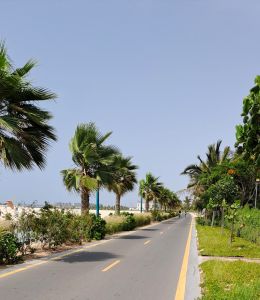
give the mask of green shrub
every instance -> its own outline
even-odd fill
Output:
[[[37,223],[36,214],[33,210],[33,212],[25,212],[24,210],[20,216],[17,221],[14,225],[13,231],[15,235],[19,238],[19,242],[21,243],[21,248],[20,248],[22,255],[24,255],[29,252],[32,253],[34,250],[33,246],[32,248],[32,244],[36,239],[36,235],[35,231],[38,224]]]
[[[5,216],[5,220],[7,221],[11,221],[12,220],[12,216],[11,213],[6,213]]]
[[[15,226],[15,232],[22,244],[22,253],[25,254],[29,251],[32,252],[32,244],[35,242],[40,242],[43,248],[46,247],[53,248],[68,242],[81,244],[84,241],[94,239],[98,240],[104,238],[105,234],[105,222],[104,220],[93,215],[76,215],[70,212],[65,213],[63,210],[48,207],[43,209],[39,213],[31,212],[23,213],[18,220]]]
[[[128,214],[128,216],[127,214],[123,224],[123,231],[128,231],[133,230],[136,226],[135,218],[134,218],[133,214]]]
[[[208,226],[212,223],[211,222],[210,220],[205,218],[206,217],[197,217],[196,220],[197,224],[200,225],[204,226]]]
[[[242,209],[237,210],[237,220],[234,225],[236,234],[238,236],[260,245],[260,210],[258,209],[251,209],[247,206],[246,206]],[[230,228],[231,226],[230,222],[226,221],[226,227]]]
[[[96,215],[91,215],[92,219],[91,233],[90,237],[93,239],[100,240],[104,238],[105,237],[106,229],[106,221],[100,217],[94,216]]]
[[[152,218],[152,222],[153,221],[161,222],[163,219],[162,214],[157,210],[152,210],[151,214]]]
[[[69,212],[67,213],[67,217],[69,220],[68,227],[68,231],[69,241],[72,243],[77,243],[81,244],[83,240],[84,241],[90,241],[92,233],[91,232],[93,221],[92,217],[89,215],[76,215]]]
[[[9,232],[2,231],[1,233],[0,231],[0,264],[8,264],[17,262],[19,259],[18,254],[20,246],[20,244],[18,241],[18,240],[13,233]]]
[[[40,214],[37,217],[36,222],[37,226],[35,228],[35,233],[38,240],[42,242],[43,247],[48,246],[49,248],[58,246],[64,243],[69,240],[69,219],[65,213],[56,209],[42,209]]]

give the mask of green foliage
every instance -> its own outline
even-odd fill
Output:
[[[239,194],[238,188],[234,181],[234,180],[231,176],[228,175],[224,176],[220,179],[214,184],[210,185],[209,187],[202,196],[202,198],[206,204],[211,198],[213,202],[213,203],[219,205],[221,204],[223,199],[225,199],[228,203],[232,203],[238,198]]]
[[[259,299],[260,293],[260,264],[254,263],[248,263],[240,261],[232,262],[226,262],[214,260],[202,263],[200,266],[203,272],[202,295],[201,300],[254,300]]]
[[[11,213],[6,213],[5,216],[5,220],[7,221],[11,221],[12,220],[12,216]]]
[[[197,156],[198,160],[199,160],[199,164],[194,164],[187,166],[183,172],[182,171],[182,175],[188,175],[190,178],[190,182],[188,186],[188,187],[192,187],[194,192],[196,196],[200,196],[202,190],[204,189],[201,189],[201,181],[200,183],[201,176],[210,174],[213,168],[214,168],[230,160],[231,150],[230,152],[230,147],[225,147],[222,153],[220,149],[222,141],[221,140],[216,143],[217,144],[212,144],[208,146],[208,150],[206,154],[206,161],[202,160],[200,156]]]
[[[65,213],[63,210],[45,208],[39,213],[33,212],[23,212],[15,224],[14,233],[18,236],[21,243],[21,251],[23,255],[34,250],[33,246],[36,243],[41,243],[42,247],[54,248],[65,243],[76,243],[80,244],[84,241],[88,241],[92,239],[96,239],[98,240],[104,238],[105,234],[105,221],[99,217],[92,215],[76,215],[70,212]]]
[[[211,222],[210,220],[203,217],[197,217],[196,220],[196,222],[198,225],[205,226],[205,225],[208,226],[212,223]]]
[[[84,241],[90,241],[93,237],[93,232],[92,228],[93,224],[93,220],[92,216],[88,215],[76,215],[69,212],[66,215],[69,220],[67,229],[68,231],[68,241],[72,243],[76,243],[80,244]]]
[[[236,221],[234,225],[234,229],[235,231],[237,236],[241,237],[255,243],[260,246],[260,210],[258,209],[251,209],[247,206],[246,206],[242,209],[237,210],[236,215]],[[227,219],[226,226],[231,229],[231,224]]]
[[[243,154],[246,160],[249,159],[253,160],[257,167],[260,168],[260,125],[259,127],[260,121],[260,76],[255,77],[255,86],[250,90],[250,94],[243,100],[243,111],[241,115],[243,118],[243,125],[238,125],[236,128],[236,136],[237,140],[236,145],[238,152]]]
[[[8,232],[2,231],[4,232],[0,232],[0,264],[8,264],[17,262],[19,259],[18,254],[20,246],[20,244],[14,234],[10,232]]]
[[[163,219],[162,214],[157,210],[152,210],[151,214],[152,218],[152,222],[153,221],[161,222]]]
[[[45,153],[50,141],[56,140],[53,127],[47,124],[52,117],[49,112],[40,108],[36,104],[40,102],[54,99],[56,95],[45,89],[40,87],[34,87],[26,78],[29,73],[34,67],[36,63],[30,59],[23,67],[15,69],[12,65],[11,61],[7,55],[7,51],[4,44],[0,42],[0,125],[1,129],[0,136],[0,161],[8,168],[19,170],[32,168],[35,165],[42,169],[45,165],[46,161]]]
[[[254,258],[260,258],[260,247],[254,243],[253,243],[242,238],[238,237],[230,244],[229,239],[230,241],[230,230],[226,229],[223,229],[223,234],[220,227],[202,226],[197,224],[196,226],[197,230],[199,246],[200,254],[204,256],[204,255],[208,256],[222,256],[233,257],[231,256]]]
[[[113,176],[115,169],[113,164],[115,155],[119,154],[117,147],[104,145],[104,143],[112,133],[110,132],[103,135],[97,128],[94,123],[88,123],[86,124],[81,124],[77,126],[75,133],[70,143],[70,150],[72,154],[72,159],[75,165],[75,168],[63,170],[61,172],[64,184],[69,191],[75,191],[81,194],[82,213],[88,213],[89,209],[89,196],[90,192],[95,190],[101,186],[107,185],[113,182]]]
[[[228,221],[229,219],[230,225],[231,223],[230,234],[230,242],[231,244],[234,240],[234,227],[237,220],[237,212],[240,206],[239,201],[237,201],[231,205],[228,209],[228,214],[225,216]]]
[[[157,210],[153,210],[151,213],[152,221],[160,222],[164,220],[166,220],[170,218],[175,216],[176,214],[173,213],[163,212]]]
[[[104,238],[105,237],[106,229],[106,221],[100,217],[94,216],[96,215],[91,215],[92,220],[92,224],[90,232],[90,238],[97,240],[100,240]]]

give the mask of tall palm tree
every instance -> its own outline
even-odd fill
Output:
[[[168,189],[163,186],[161,186],[159,190],[160,192],[158,197],[158,201],[160,204],[162,208],[164,208],[165,212],[168,209],[172,209],[178,205],[180,201],[175,193]]]
[[[70,150],[72,154],[72,159],[76,167],[60,171],[62,173],[64,184],[69,191],[75,191],[81,194],[81,208],[82,214],[89,213],[89,201],[90,193],[95,190],[106,184],[110,184],[112,182],[115,169],[113,165],[114,160],[114,156],[119,154],[119,151],[113,146],[104,145],[104,143],[113,132],[109,132],[103,135],[97,128],[94,123],[89,123],[85,124],[81,124],[77,126],[75,133],[70,143]]]
[[[118,216],[120,213],[120,201],[122,196],[129,191],[133,191],[135,183],[137,183],[135,170],[138,168],[137,166],[132,164],[131,159],[133,158],[129,157],[124,157],[121,155],[116,155],[114,161],[115,172],[113,176],[113,181],[107,186],[109,191],[113,191],[114,192],[116,196],[115,208],[115,212]]]
[[[149,202],[153,200],[155,202],[160,192],[160,188],[162,185],[162,183],[158,181],[159,177],[155,177],[153,174],[149,173],[147,173],[145,177],[145,179],[142,179],[139,184],[139,193],[145,200],[145,211],[148,212],[149,210]]]
[[[212,144],[208,146],[208,150],[206,154],[206,158],[205,162],[200,156],[197,156],[198,160],[199,160],[199,164],[192,164],[186,167],[184,171],[180,174],[184,175],[188,175],[190,178],[190,183],[187,187],[195,187],[197,184],[199,180],[200,175],[203,173],[210,173],[212,168],[230,159],[231,153],[230,147],[226,146],[223,151],[221,153],[220,149],[222,141],[220,139],[216,144]]]
[[[35,165],[42,169],[46,162],[45,153],[49,143],[52,140],[56,140],[53,127],[47,124],[52,117],[50,113],[36,105],[36,101],[44,101],[53,99],[57,96],[44,88],[32,86],[26,77],[35,65],[35,61],[29,60],[23,67],[15,69],[11,63],[4,44],[0,42],[0,161],[6,167],[17,170],[30,169]]]

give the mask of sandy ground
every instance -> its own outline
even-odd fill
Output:
[[[40,211],[40,208],[36,208],[20,207],[16,207],[13,209],[10,208],[3,205],[0,205],[0,220],[4,220],[5,219],[5,215],[10,213],[14,219],[21,214],[24,210],[28,212],[32,211],[33,210],[37,212]],[[110,213],[114,214],[114,210],[100,210],[101,217],[103,218],[107,217]],[[68,209],[71,211],[75,213],[76,214],[80,214],[80,209]],[[95,214],[97,212],[94,210],[90,210],[90,214],[91,213]],[[139,211],[131,211],[133,210],[127,212],[135,213],[139,213]]]

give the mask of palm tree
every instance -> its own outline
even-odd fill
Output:
[[[35,61],[29,60],[23,67],[15,69],[12,65],[8,57],[4,43],[0,43],[0,160],[5,167],[18,170],[29,169],[35,165],[42,169],[45,165],[46,161],[45,157],[45,153],[50,141],[56,139],[53,127],[47,124],[52,117],[50,113],[36,105],[36,101],[44,101],[53,99],[57,96],[46,89],[39,87],[33,87],[26,77],[35,65]]]
[[[69,191],[75,191],[81,194],[81,208],[82,214],[89,213],[89,198],[91,192],[98,189],[106,184],[110,184],[112,182],[115,169],[113,165],[114,160],[114,156],[119,154],[119,151],[113,146],[104,145],[104,143],[113,132],[109,132],[103,135],[97,128],[94,123],[89,123],[85,124],[81,124],[77,126],[74,136],[70,143],[70,150],[72,154],[72,159],[76,166],[72,168],[61,171],[64,184]]]
[[[176,194],[167,188],[163,186],[160,187],[160,192],[158,198],[159,204],[160,202],[161,207],[163,207],[165,211],[168,209],[173,209],[180,204],[180,200],[178,198]]]
[[[150,173],[147,173],[145,179],[142,179],[139,184],[139,193],[145,200],[145,211],[148,212],[149,210],[149,202],[153,200],[155,203],[160,193],[160,188],[162,185],[162,183],[158,181],[159,177],[156,177]]]
[[[131,191],[135,188],[134,187],[135,183],[137,183],[135,170],[138,168],[137,166],[132,164],[131,159],[131,157],[124,157],[121,155],[116,155],[114,161],[115,172],[113,176],[113,181],[107,186],[109,191],[113,191],[114,192],[116,196],[115,208],[115,212],[118,216],[120,213],[120,202],[121,198],[126,192]]]
[[[229,160],[231,155],[231,152],[230,147],[225,147],[222,153],[220,150],[221,145],[222,141],[220,139],[216,144],[212,144],[208,146],[208,150],[206,154],[206,161],[202,160],[200,156],[197,156],[198,160],[199,160],[199,164],[192,164],[186,167],[184,171],[180,174],[184,175],[188,175],[190,178],[190,182],[188,186],[189,187],[193,187],[195,191],[199,193],[201,191],[201,187],[198,185],[200,176],[203,173],[210,173],[212,168]]]

